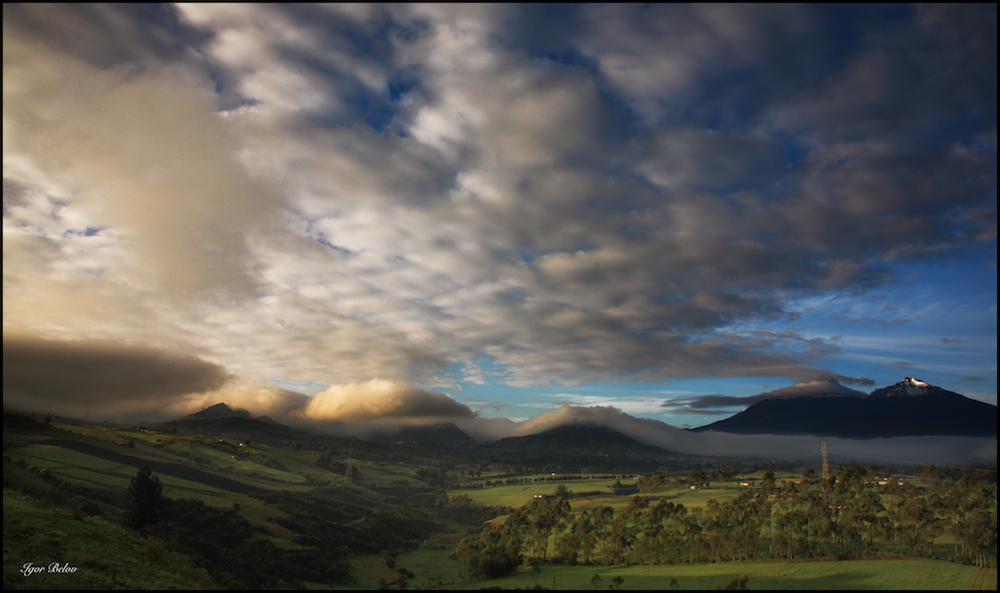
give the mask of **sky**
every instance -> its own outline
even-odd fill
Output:
[[[909,376],[997,405],[997,9],[995,5],[358,5],[23,5],[3,4],[3,320],[5,405],[98,418],[172,418],[222,401],[254,412],[349,432],[364,427],[454,421],[479,438],[503,437],[589,414],[676,427],[700,426],[736,413],[762,398],[831,393],[861,396]]]

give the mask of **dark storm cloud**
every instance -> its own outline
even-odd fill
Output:
[[[53,340],[31,337],[3,337],[3,388],[5,401],[37,409],[55,405],[70,404],[94,411],[114,409],[160,408],[183,396],[215,390],[223,386],[231,377],[222,367],[189,354],[134,345],[92,340]]]

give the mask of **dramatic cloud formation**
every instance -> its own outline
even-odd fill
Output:
[[[221,367],[190,355],[154,349],[140,345],[127,345],[90,341],[58,341],[27,337],[3,337],[3,387],[5,405],[37,410],[41,406],[54,406],[48,411],[120,415],[157,410],[170,405],[183,396],[215,390],[224,385],[231,377]]]
[[[314,395],[303,411],[304,415],[312,419],[323,420],[366,420],[376,418],[460,418],[473,416],[469,408],[440,393],[417,389],[410,385],[381,380],[374,380],[361,384],[337,385]]]
[[[740,5],[4,5],[3,30],[3,337],[179,353],[210,366],[228,380],[129,399],[131,409],[185,410],[225,395],[247,408],[331,423],[455,421],[482,435],[511,434],[513,422],[478,414],[526,418],[555,410],[564,401],[606,405],[667,420],[702,422],[721,407],[819,390],[892,384],[912,372],[937,385],[996,403],[996,6],[988,5],[884,6]],[[91,391],[76,391],[79,406],[107,404]],[[37,391],[36,400],[60,401],[54,391]]]

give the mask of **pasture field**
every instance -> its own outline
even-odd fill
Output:
[[[621,590],[670,590],[672,580],[676,580],[679,589],[712,590],[723,589],[746,573],[749,589],[798,590],[857,590],[878,589],[901,590],[997,590],[997,569],[983,569],[936,560],[906,559],[901,560],[799,561],[775,561],[645,566],[541,566],[537,573],[525,565],[505,578],[472,582],[464,580],[460,562],[449,557],[457,544],[442,550],[424,546],[419,550],[399,557],[396,563],[417,575],[409,584],[410,588],[469,589],[500,587],[507,589],[529,589],[538,585],[549,588],[567,590],[607,590],[617,576],[622,578]],[[595,583],[594,575],[601,577]]]
[[[414,573],[415,577],[409,582],[408,587],[415,589],[423,589],[445,587],[456,587],[461,584],[470,584],[466,576],[463,564],[459,559],[450,556],[456,550],[464,534],[460,533],[435,535],[422,544],[419,549],[399,556],[396,560],[396,566],[404,568]]]
[[[569,500],[574,510],[606,505],[617,509],[628,504],[634,494],[616,495],[611,492],[611,487],[617,479],[599,478],[588,479],[567,481],[547,481],[513,484],[502,484],[480,489],[456,489],[448,491],[449,496],[466,495],[475,502],[482,505],[505,506],[517,508],[532,501],[536,494],[551,495],[559,485],[563,485],[574,493],[574,497]],[[724,483],[709,488],[694,490],[687,488],[673,489],[652,493],[637,493],[642,497],[653,501],[664,498],[672,502],[692,508],[705,507],[709,498],[721,502],[737,496],[741,490],[734,483]],[[531,478],[543,476],[528,476]]]

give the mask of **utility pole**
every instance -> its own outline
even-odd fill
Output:
[[[823,476],[825,480],[829,477],[829,468],[828,447],[828,442],[824,440],[820,442],[821,447],[821,451],[823,470]]]

